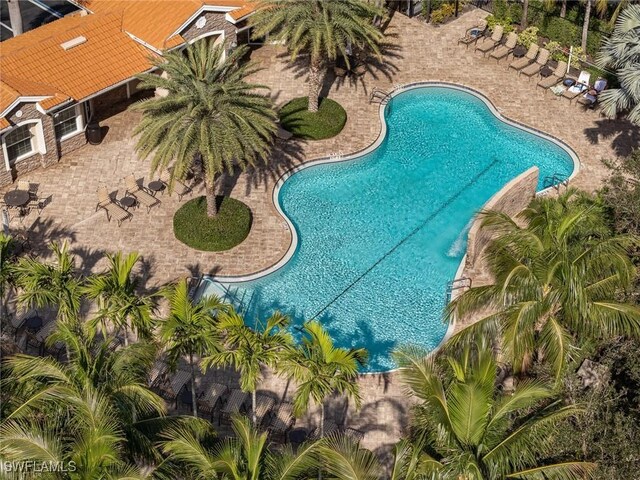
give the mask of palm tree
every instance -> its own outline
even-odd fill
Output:
[[[221,441],[213,450],[205,447],[207,431],[197,432],[180,428],[170,429],[163,435],[166,440],[161,446],[169,462],[176,464],[181,477],[199,480],[218,478],[241,480],[249,479],[292,480],[310,477],[309,472],[313,471],[317,463],[316,451],[317,445],[309,443],[300,446],[295,453],[288,444],[276,453],[268,450],[267,433],[258,431],[247,418],[233,417],[232,424],[235,436]]]
[[[368,354],[365,349],[350,349],[335,347],[333,339],[318,321],[311,321],[304,324],[302,331],[303,337],[298,347],[292,351],[288,358],[283,363],[283,370],[299,383],[293,399],[295,416],[300,416],[306,412],[311,401],[320,407],[321,416],[319,426],[321,439],[324,435],[324,429],[325,411],[324,402],[326,398],[336,393],[343,394],[355,402],[355,406],[359,409],[361,405],[361,398],[357,381],[359,369],[367,363]]]
[[[640,125],[640,92],[637,86],[640,82],[640,5],[630,5],[621,12],[617,20],[613,34],[605,41],[598,57],[598,63],[603,67],[616,68],[620,84],[619,88],[605,90],[600,96],[603,107],[603,112],[609,117],[614,117],[621,112],[628,112],[627,119],[636,125]]]
[[[117,330],[124,329],[124,344],[128,346],[128,336],[129,326],[140,337],[148,338],[152,327],[151,313],[152,305],[148,297],[137,295],[138,279],[133,277],[133,269],[140,258],[137,253],[132,253],[124,257],[121,252],[106,255],[109,263],[109,269],[105,273],[89,277],[83,290],[88,297],[98,300],[99,313],[95,320],[103,323],[103,330],[106,331],[105,321],[110,321]]]
[[[167,318],[159,322],[160,328],[159,335],[166,347],[170,363],[175,366],[183,355],[188,355],[191,374],[191,388],[193,411],[193,416],[197,418],[196,385],[196,365],[195,356],[209,355],[220,350],[220,340],[215,315],[227,309],[229,305],[222,303],[216,296],[206,296],[195,302],[190,298],[186,279],[164,289],[163,294],[170,304],[170,312]]]
[[[550,446],[556,422],[580,412],[576,406],[564,406],[553,400],[554,391],[538,381],[522,381],[513,395],[504,395],[496,387],[497,364],[491,348],[482,340],[472,346],[468,345],[456,356],[446,353],[439,359],[419,349],[407,347],[393,353],[400,368],[400,377],[407,387],[407,393],[421,402],[415,407],[411,438],[422,446],[421,458],[416,460],[425,478],[438,478],[492,480],[511,478],[549,478],[572,480],[592,478],[596,464],[572,461],[557,463],[545,460],[553,454]]]
[[[0,459],[4,462],[14,462],[28,466],[33,461],[38,466],[65,468],[68,473],[34,474],[40,478],[66,478],[130,480],[147,478],[131,464],[123,460],[122,453],[126,443],[120,432],[114,410],[100,393],[90,389],[83,397],[67,397],[64,405],[43,415],[11,419],[0,425]],[[20,473],[13,477],[5,478],[36,478],[28,474]]]
[[[527,27],[528,23],[528,16],[529,0],[523,0],[523,4],[522,15],[520,24],[523,29]]]
[[[581,47],[583,52],[587,52],[587,41],[590,21],[592,8],[595,5],[598,14],[603,16],[608,7],[608,0],[582,0],[585,5],[585,11],[584,15],[582,35],[581,40]]]
[[[225,335],[225,344],[224,349],[204,358],[202,362],[203,370],[212,365],[232,365],[241,373],[240,386],[243,391],[252,393],[252,420],[255,427],[256,421],[256,392],[258,383],[262,380],[262,366],[277,368],[284,352],[291,347],[293,340],[290,333],[286,330],[290,322],[288,317],[278,312],[274,313],[266,322],[264,326],[258,321],[254,330],[244,324],[244,319],[234,310],[219,317],[218,329]]]
[[[385,11],[374,4],[361,0],[262,0],[258,11],[252,16],[250,21],[254,28],[254,34],[258,36],[269,35],[271,40],[284,42],[290,51],[292,61],[302,54],[309,55],[308,100],[309,111],[317,112],[320,92],[327,67],[327,62],[342,56],[349,66],[348,53],[351,47],[371,50],[380,57],[380,44],[384,36],[379,28],[374,25],[374,18],[384,17]]]
[[[518,374],[526,371],[536,354],[551,364],[558,379],[572,347],[573,336],[585,336],[593,338],[621,335],[636,335],[640,333],[640,308],[616,300],[619,293],[629,286],[636,273],[626,250],[639,240],[634,236],[612,236],[602,202],[570,189],[557,199],[538,197],[514,220],[499,212],[483,212],[483,227],[493,229],[497,236],[487,248],[485,258],[494,283],[489,285],[470,288],[450,304],[448,314],[452,318],[478,313],[485,316],[453,337],[452,342],[463,342],[481,332],[490,337],[501,334],[503,352]]]
[[[20,288],[17,296],[18,305],[24,308],[32,308],[57,307],[58,328],[62,322],[70,326],[78,324],[81,299],[81,280],[77,275],[75,269],[75,261],[69,251],[68,243],[66,241],[61,244],[54,242],[49,245],[54,257],[54,262],[41,261],[34,257],[24,257],[13,267],[16,285]]]
[[[136,107],[143,111],[143,118],[134,133],[139,136],[136,148],[143,159],[153,155],[151,170],[155,172],[175,161],[171,178],[184,178],[192,167],[201,162],[207,200],[207,213],[210,218],[216,215],[215,179],[225,171],[232,172],[235,164],[243,168],[269,156],[273,135],[277,129],[271,100],[257,91],[266,87],[245,82],[246,77],[257,70],[252,65],[242,61],[247,47],[238,48],[227,54],[223,45],[212,46],[209,40],[201,40],[189,46],[183,51],[168,52],[161,58],[155,59],[155,65],[166,73],[167,77],[154,74],[142,74],[140,88],[165,89],[168,95],[141,101]]]
[[[9,373],[2,387],[10,389],[11,412],[0,427],[0,458],[4,461],[17,461],[56,462],[70,470],[69,477],[42,477],[47,478],[144,478],[133,466],[135,460],[160,460],[148,431],[162,427],[164,420],[164,401],[145,387],[146,374],[154,358],[155,349],[152,345],[140,343],[114,351],[110,338],[100,343],[96,342],[95,330],[88,322],[79,326],[80,330],[68,328],[63,322],[52,336],[51,341],[63,341],[68,347],[69,355],[64,363],[51,358],[17,355],[6,361]]]
[[[13,241],[11,236],[0,232],[0,317],[3,322],[7,314],[6,303],[7,288],[9,285],[9,281],[11,274],[11,249]]]

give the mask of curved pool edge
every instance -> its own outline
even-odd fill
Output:
[[[317,165],[350,161],[370,153],[380,146],[386,137],[388,129],[385,114],[389,102],[380,103],[378,114],[380,122],[380,131],[374,142],[362,149],[344,156],[340,155],[320,157],[297,165],[284,172],[275,183],[272,190],[272,201],[276,210],[286,223],[291,235],[291,240],[286,252],[278,261],[271,266],[253,273],[245,275],[208,275],[205,277],[221,283],[239,283],[253,281],[274,273],[286,265],[293,256],[297,248],[298,242],[298,237],[295,226],[283,210],[279,201],[279,193],[286,180],[300,171]],[[580,170],[581,162],[576,152],[565,142],[554,136],[523,123],[511,119],[503,115],[486,94],[476,89],[455,83],[440,81],[424,81],[411,83],[394,87],[387,97],[390,101],[396,96],[408,91],[420,88],[439,87],[444,87],[468,93],[480,99],[494,116],[503,123],[522,130],[551,142],[568,153],[573,163],[573,169],[567,181],[573,179]],[[449,324],[445,333],[436,347],[428,352],[428,356],[436,354],[453,334],[456,326],[455,318]],[[460,278],[464,269],[467,256],[465,252],[456,271],[454,278]],[[395,372],[398,368],[375,372],[360,372],[360,375],[370,375]],[[537,192],[535,196],[548,194],[556,185],[554,185]],[[451,299],[456,298],[460,291],[453,291]],[[494,194],[502,192],[502,188]],[[485,204],[491,201],[491,198]]]

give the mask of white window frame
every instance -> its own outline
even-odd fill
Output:
[[[61,142],[76,135],[80,133],[84,130],[85,123],[84,122],[84,116],[81,108],[80,108],[82,104],[77,104],[70,107],[62,109],[56,112],[52,115],[53,119],[54,129],[54,133],[56,129],[56,116],[67,110],[73,109],[75,110],[76,130],[63,135],[58,138],[56,134],[56,140]]]
[[[16,124],[14,128],[2,135],[1,142],[2,150],[5,162],[6,171],[11,171],[11,163],[15,164],[23,159],[28,158],[38,153],[42,154],[46,154],[46,147],[44,139],[44,134],[41,120],[32,119],[34,120],[28,120]],[[14,129],[30,124],[34,124],[30,129],[32,133],[31,142],[32,149],[29,153],[21,155],[11,162],[10,161],[5,141],[7,135],[9,135]]]

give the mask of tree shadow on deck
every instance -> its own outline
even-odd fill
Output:
[[[593,144],[597,144],[603,141],[610,141],[612,147],[617,155],[624,156],[630,155],[632,151],[640,145],[640,127],[634,125],[626,119],[606,119],[602,118],[594,122],[598,126],[591,128],[585,128],[584,133],[588,140]]]

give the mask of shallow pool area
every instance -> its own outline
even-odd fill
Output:
[[[295,172],[284,181],[277,192],[277,202],[295,229],[297,241],[291,256],[280,268],[257,279],[239,282],[228,279],[205,279],[199,293],[224,295],[244,313],[247,323],[253,325],[256,318],[264,319],[276,310],[291,315],[295,326],[315,317],[325,325],[339,346],[367,348],[371,356],[367,371],[378,372],[395,368],[389,354],[397,345],[411,343],[432,350],[441,342],[448,328],[442,317],[448,282],[453,280],[466,248],[466,239],[474,214],[507,182],[534,165],[540,168],[540,191],[547,177],[568,178],[574,170],[574,161],[568,150],[548,139],[507,123],[496,116],[482,99],[469,91],[443,86],[422,86],[397,93],[384,108],[386,133],[379,145],[370,152],[338,162],[318,163]]]

